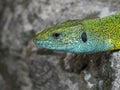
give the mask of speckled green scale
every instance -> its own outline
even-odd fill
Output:
[[[118,13],[116,14],[102,18],[96,19],[78,20],[71,20],[61,23],[55,25],[47,29],[42,31],[42,32],[37,34],[34,38],[34,43],[38,46],[45,48],[56,50],[60,50],[69,52],[80,53],[90,53],[102,51],[111,50],[115,50],[120,49],[120,13]]]
[[[86,28],[86,30],[92,29],[93,30],[93,34],[97,34],[94,36],[97,36],[103,39],[104,40],[108,41],[108,44],[110,44],[114,46],[108,49],[111,50],[120,49],[120,13],[117,13],[117,14],[109,16],[104,18],[92,20],[86,20],[83,22]]]

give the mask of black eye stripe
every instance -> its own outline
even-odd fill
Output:
[[[81,36],[82,41],[85,42],[87,41],[87,36],[86,32],[83,32]]]

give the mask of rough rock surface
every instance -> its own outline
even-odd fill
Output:
[[[71,19],[80,19],[87,18],[103,17],[111,14],[115,12],[119,11],[120,5],[120,0],[0,0],[0,90],[120,90],[120,62],[119,60],[120,56],[120,52],[105,52],[87,55],[79,55],[71,54],[63,52],[53,51],[40,48],[39,49],[34,45],[32,41],[32,37],[38,32],[56,23],[65,21]]]

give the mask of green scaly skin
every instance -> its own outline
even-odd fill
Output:
[[[49,28],[44,30],[40,33],[39,33],[35,36],[33,40],[36,45],[41,47],[50,49],[55,50],[60,50],[69,52],[80,53],[92,53],[101,51],[114,50],[120,49],[120,13],[118,13],[116,14],[102,18],[96,19],[78,20],[71,20],[61,23],[55,25]],[[85,39],[85,41],[83,40],[82,35]],[[83,33],[84,33],[86,34],[83,35]]]

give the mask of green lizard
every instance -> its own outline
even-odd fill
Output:
[[[103,51],[112,50],[116,50],[120,49],[120,13],[118,13],[116,14],[102,18],[95,19],[79,20],[71,20],[61,23],[55,25],[44,30],[40,33],[37,34],[33,39],[33,40],[36,45],[41,47],[50,49],[55,50],[60,50],[69,52],[80,53],[91,53]]]

